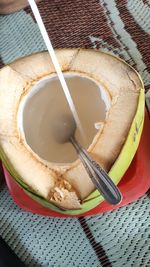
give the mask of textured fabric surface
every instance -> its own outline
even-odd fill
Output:
[[[141,267],[150,266],[150,220],[149,197],[146,195],[135,203],[134,203],[115,211],[102,214],[93,217],[79,218],[81,219],[71,218],[63,219],[38,216],[23,211],[14,204],[6,188],[2,186],[0,193],[0,233],[5,240],[27,266],[34,266],[67,267],[78,266],[89,267],[108,266],[119,267],[124,266],[128,267],[130,266]]]
[[[85,266],[90,267],[107,266],[120,267],[124,266],[129,267],[150,267],[150,195],[147,194],[134,203],[114,211],[92,217],[82,218],[78,219],[74,218],[63,219],[43,217],[31,214],[23,211],[15,205],[4,184],[0,190],[0,233],[5,240],[27,266],[74,267]],[[74,1],[70,0],[46,0],[40,2],[38,5],[47,28],[48,32],[55,47],[87,47],[96,48],[116,54],[123,58],[139,71],[144,81],[147,90],[150,86],[150,55],[149,51],[150,43],[150,1],[134,0],[110,0],[78,0]],[[38,51],[42,51],[46,49],[38,28],[35,22],[30,8],[6,16],[0,16],[0,67],[18,58]]]
[[[138,70],[144,81],[146,89],[148,89],[150,85],[150,55],[149,51],[150,43],[150,1],[134,0],[135,1],[129,0],[104,0],[106,1],[92,0],[88,1],[84,0],[69,1],[61,0],[46,0],[40,2],[38,5],[47,29],[52,41],[54,47],[86,47],[97,48],[117,54],[123,58]],[[25,11],[17,12],[11,15],[0,17],[0,31],[1,35],[0,42],[0,52],[1,62],[7,63],[21,56],[45,49],[41,35],[35,22],[30,8],[26,8]]]

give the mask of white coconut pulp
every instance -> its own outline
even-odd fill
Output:
[[[57,76],[48,76],[41,80],[34,85],[30,91],[22,100],[19,107],[18,116],[18,126],[30,148],[41,158],[49,162],[61,164],[64,163],[70,163],[77,159],[77,155],[70,143],[60,144],[55,140],[52,127],[53,123],[58,117],[59,115],[71,113],[70,109],[59,82]],[[77,125],[76,136],[77,140],[86,148],[88,148],[97,132],[100,126],[99,121],[105,121],[106,113],[110,107],[110,100],[108,95],[104,88],[93,80],[85,76],[81,76],[81,74],[66,73],[65,77],[74,103],[84,132],[86,134],[83,139]]]

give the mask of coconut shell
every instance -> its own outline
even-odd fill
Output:
[[[28,56],[18,60],[3,68],[0,72],[0,144],[1,148],[6,155],[11,164],[24,182],[35,192],[55,204],[65,209],[79,209],[81,200],[85,199],[90,193],[94,191],[95,187],[86,172],[83,166],[79,160],[67,166],[54,166],[51,163],[47,166],[46,162],[33,152],[26,143],[24,138],[18,128],[17,123],[17,116],[20,103],[23,98],[32,88],[35,83],[41,79],[55,73],[55,69],[47,52],[43,52]],[[92,157],[108,172],[119,155],[126,140],[133,120],[136,113],[139,99],[140,90],[143,85],[137,73],[128,65],[123,61],[111,55],[92,50],[76,49],[63,49],[56,52],[61,68],[63,72],[73,72],[84,75],[91,78],[104,87],[111,100],[111,106],[107,114],[105,121],[101,122],[103,126],[98,132],[88,150]],[[58,187],[58,198],[53,196],[56,191]]]

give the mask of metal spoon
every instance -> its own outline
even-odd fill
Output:
[[[103,196],[110,204],[116,205],[120,203],[122,199],[122,197],[121,193],[118,188],[113,182],[106,172],[100,166],[96,161],[92,159],[86,150],[79,144],[75,138],[76,124],[74,119],[73,116],[64,114],[61,118],[60,118],[55,121],[54,126],[54,132],[56,140],[60,143],[64,143],[69,142],[73,145],[87,172],[92,181]]]

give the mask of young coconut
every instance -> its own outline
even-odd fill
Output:
[[[55,141],[51,142],[51,122],[56,113],[64,111],[69,112],[69,108],[65,100],[62,89],[53,90],[55,83],[58,83],[53,65],[47,52],[32,55],[21,59],[3,68],[0,72],[0,142],[1,150],[7,161],[7,165],[11,165],[22,181],[34,192],[63,209],[81,209],[81,203],[95,188],[93,184],[80,161],[77,157],[70,144],[65,144],[61,148],[56,145]],[[76,88],[71,91],[75,103],[81,102],[77,107],[87,139],[85,145],[92,157],[108,172],[119,155],[128,135],[131,125],[137,109],[140,91],[143,85],[136,72],[123,61],[113,56],[98,51],[78,49],[64,49],[56,51],[59,62],[68,84],[74,82]],[[92,86],[97,88],[101,96],[102,114],[95,110],[95,126],[94,130],[87,131],[91,124],[90,119],[92,112],[83,115],[80,109],[85,102],[85,97],[90,91],[94,95],[97,89],[92,91]],[[59,95],[57,105],[55,102],[54,92]],[[75,80],[76,80],[82,80],[79,89]],[[91,106],[93,111],[97,104],[91,102]],[[79,94],[84,86],[83,94]],[[81,138],[78,130],[77,137]],[[89,85],[90,89],[85,89]]]

